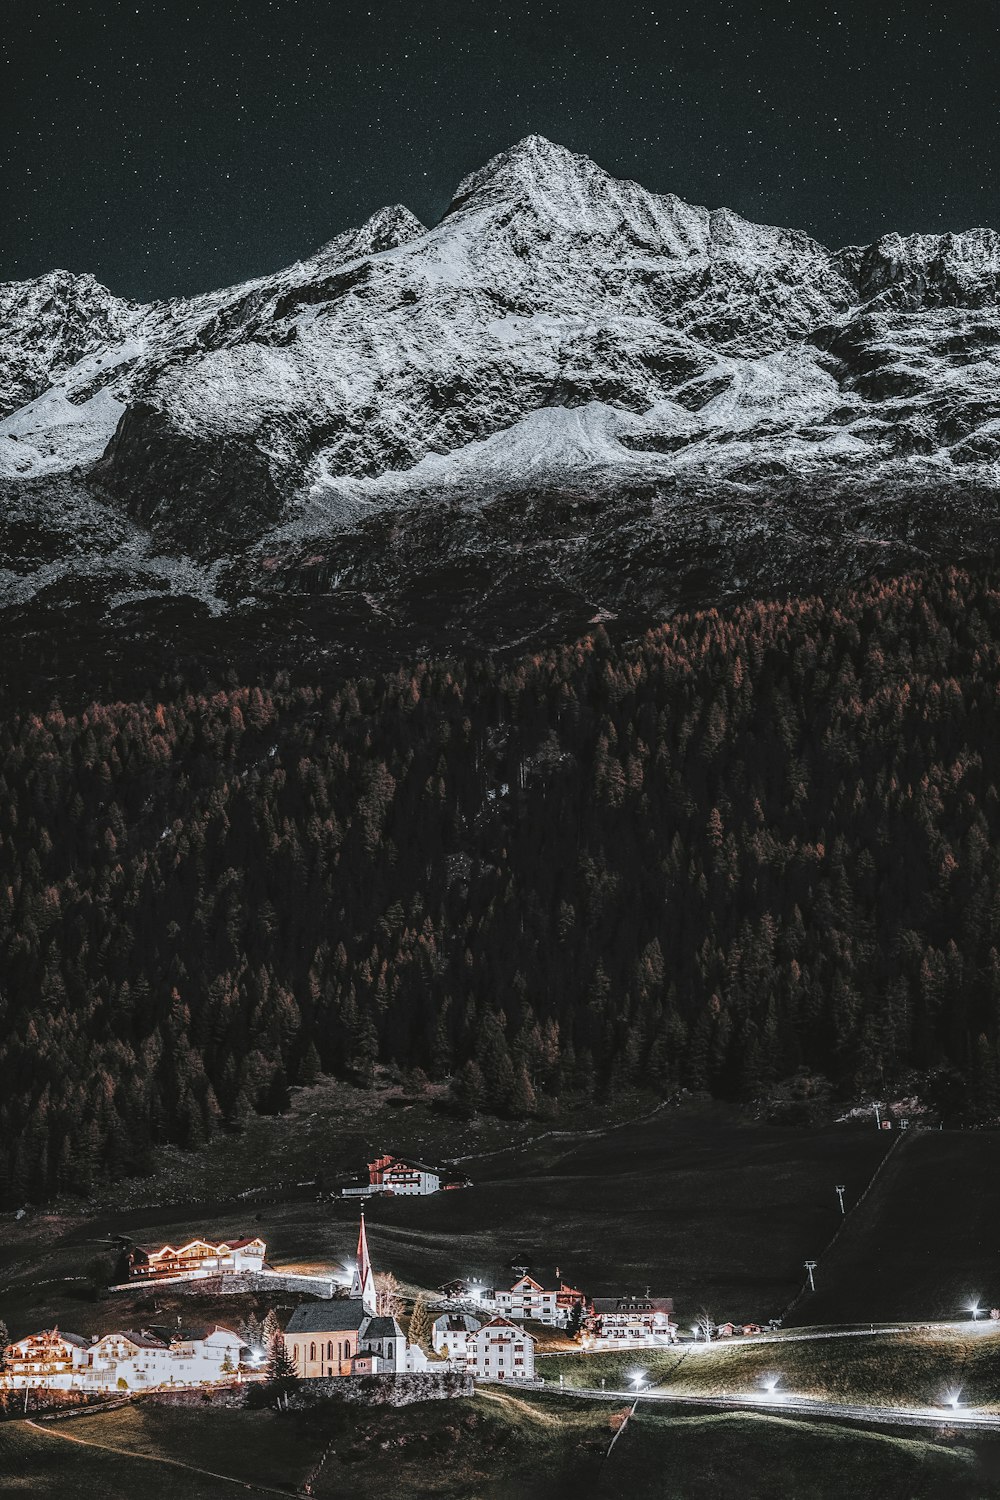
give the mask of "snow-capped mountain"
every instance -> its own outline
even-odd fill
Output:
[[[574,593],[590,611],[638,602],[655,612],[684,597],[800,585],[928,556],[992,551],[999,534],[1000,234],[980,228],[956,235],[888,235],[871,245],[832,252],[799,232],[757,225],[614,179],[589,160],[533,135],[462,181],[442,222],[426,229],[403,207],[388,208],[284,271],[215,293],[142,307],[119,300],[89,277],[60,272],[0,289],[0,502],[7,512],[0,592],[22,600],[70,575],[113,577],[109,601],[153,591],[200,592],[214,605],[273,586],[375,591],[391,610],[423,588],[445,601],[498,585]]]

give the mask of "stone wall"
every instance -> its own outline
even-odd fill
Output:
[[[139,1404],[152,1404],[179,1407],[192,1407],[203,1408],[207,1406],[232,1409],[245,1407],[247,1400],[247,1384],[234,1384],[199,1388],[151,1391],[142,1394],[135,1398]]]
[[[429,1400],[453,1399],[473,1395],[473,1378],[464,1372],[446,1370],[410,1373],[309,1379],[299,1381],[289,1395],[288,1406],[294,1409],[305,1409],[323,1401],[332,1400],[370,1406],[383,1405],[398,1407]]]
[[[7,1417],[14,1418],[33,1417],[48,1413],[76,1410],[83,1407],[107,1404],[111,1400],[118,1396],[117,1392],[110,1396],[106,1393],[42,1388],[29,1388],[26,1406],[25,1389],[0,1390],[0,1419]]]
[[[307,1277],[280,1273],[237,1272],[219,1276],[166,1283],[171,1295],[211,1296],[286,1291],[327,1299],[333,1296],[335,1284],[332,1279]],[[155,1282],[146,1283],[149,1289],[155,1289]]]

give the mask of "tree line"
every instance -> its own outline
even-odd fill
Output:
[[[286,1105],[289,1086],[326,1072],[367,1082],[380,1062],[451,1080],[455,1107],[526,1116],[563,1098],[683,1086],[750,1099],[803,1068],[824,1073],[842,1094],[882,1088],[908,1068],[947,1070],[970,1117],[991,1118],[1000,1108],[1000,796],[995,748],[1000,728],[1000,596],[996,574],[949,569],[870,583],[836,595],[744,604],[686,614],[632,642],[614,643],[603,631],[520,659],[426,660],[362,678],[192,687],[178,672],[140,699],[29,713],[9,702],[0,728],[0,1195],[9,1202],[147,1169],[158,1142],[196,1148],[219,1128]]]

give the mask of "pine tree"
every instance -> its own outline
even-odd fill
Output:
[[[430,1348],[432,1333],[432,1322],[428,1306],[424,1295],[420,1294],[416,1299],[410,1321],[409,1330],[409,1339],[411,1343],[419,1345],[426,1350]]]
[[[298,1379],[297,1369],[287,1348],[283,1333],[279,1331],[270,1340],[266,1373],[269,1386],[281,1393]]]

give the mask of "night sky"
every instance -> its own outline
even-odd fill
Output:
[[[0,64],[0,280],[34,276],[55,266],[92,271],[118,293],[143,298],[204,290],[282,266],[389,202],[403,201],[427,223],[441,216],[460,177],[527,133],[538,131],[651,188],[808,231],[830,245],[869,239],[884,231],[1000,226],[998,98],[1000,7],[995,0],[849,0],[640,5],[621,0],[495,5],[483,0],[198,0],[6,0]]]

